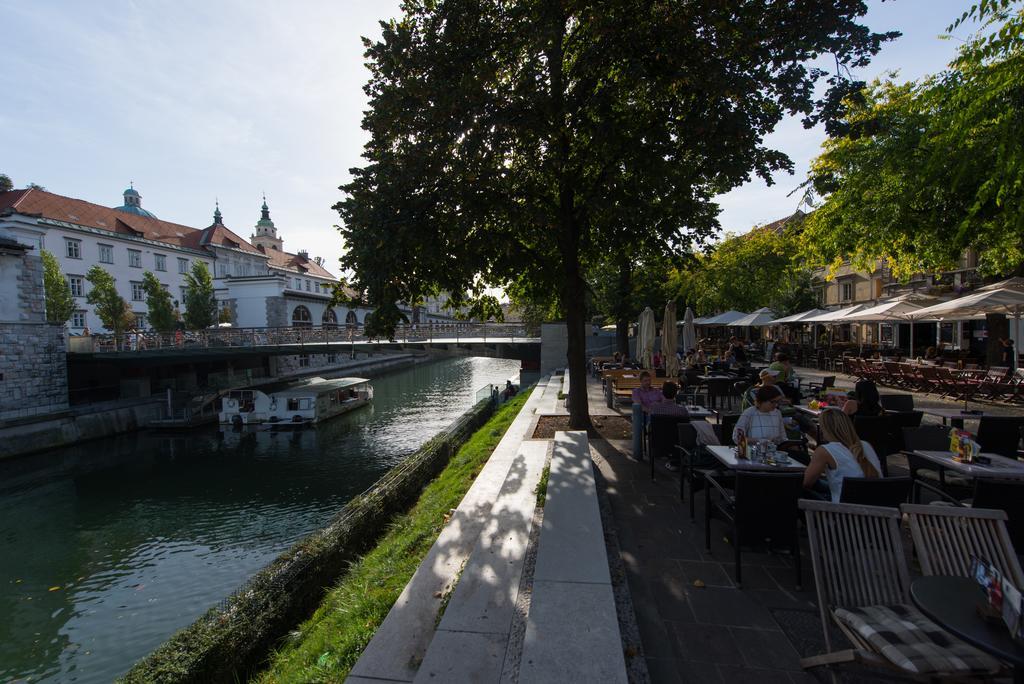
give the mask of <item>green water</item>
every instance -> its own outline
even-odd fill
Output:
[[[474,392],[487,383],[500,383],[518,372],[518,361],[461,357],[412,368],[376,379],[374,404],[310,429],[293,432],[236,433],[212,427],[187,433],[133,433],[11,461],[0,461],[0,668],[0,681],[109,682],[228,594],[297,539],[326,522],[348,499],[369,487],[384,472],[462,414],[474,403]]]

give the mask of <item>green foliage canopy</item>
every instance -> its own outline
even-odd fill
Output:
[[[177,325],[177,317],[175,313],[171,296],[167,289],[152,272],[146,271],[143,277],[143,288],[145,292],[150,325],[160,333],[173,331]]]
[[[5,192],[13,190],[13,183],[10,177],[5,174],[0,174],[0,192]]]
[[[843,97],[861,86],[804,65],[816,56],[831,53],[837,62],[862,67],[892,34],[873,34],[856,21],[867,10],[861,0],[808,0],[797,4],[758,0],[742,3],[615,0],[599,4],[485,0],[409,0],[401,19],[384,24],[381,41],[367,43],[369,110],[362,125],[372,136],[364,151],[365,166],[353,170],[339,209],[346,248],[341,265],[355,273],[356,285],[378,309],[373,321],[386,327],[398,321],[390,303],[416,300],[438,289],[453,293],[456,306],[464,293],[479,295],[486,286],[505,286],[526,275],[533,290],[556,292],[567,321],[569,373],[575,386],[585,382],[586,267],[614,248],[623,225],[615,209],[625,196],[629,207],[641,196],[656,218],[643,221],[630,238],[661,244],[688,244],[691,233],[716,226],[713,197],[758,175],[770,181],[772,172],[793,166],[785,155],[764,145],[764,138],[787,113],[804,113],[808,125],[834,119]],[[571,423],[578,427],[588,423],[585,392],[570,396]],[[813,87],[823,79],[830,84],[824,97],[816,101]]]
[[[206,328],[214,324],[218,319],[218,308],[214,290],[213,281],[209,270],[204,262],[195,261],[189,273],[185,275],[186,289],[184,296],[185,311],[183,318],[186,325],[189,329],[198,330]]]
[[[1024,14],[1017,1],[995,0],[974,5],[954,26],[971,19],[982,21],[981,31],[963,46],[946,71],[918,82],[899,83],[889,80],[873,83],[856,103],[852,101],[844,120],[850,135],[828,138],[819,158],[813,164],[809,179],[814,191],[826,199],[809,219],[802,250],[812,261],[837,264],[846,257],[860,268],[874,268],[878,260],[889,266],[896,277],[906,279],[915,273],[954,269],[967,248],[979,252],[979,268],[986,273],[1006,273],[1018,269],[1024,260],[1024,95],[1024,42],[1021,37]]]
[[[135,317],[128,302],[118,294],[113,276],[98,265],[93,265],[86,274],[86,279],[91,286],[86,298],[87,302],[94,306],[94,311],[101,321],[104,327],[109,330],[120,340],[121,333],[135,325]]]
[[[704,316],[728,310],[750,312],[767,305],[778,315],[783,316],[813,307],[816,302],[810,284],[810,274],[796,254],[795,244],[800,225],[794,223],[781,231],[769,228],[756,228],[748,233],[740,235],[729,234],[708,253],[698,255],[693,265],[677,273],[672,282],[681,299],[693,305],[697,315]]]
[[[53,324],[62,325],[68,321],[75,309],[75,302],[72,296],[69,283],[63,273],[55,256],[46,250],[42,250],[41,255],[44,271],[44,282],[46,317],[48,322]]]

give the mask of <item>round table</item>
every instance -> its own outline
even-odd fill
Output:
[[[1024,644],[1012,638],[1007,627],[1001,622],[991,622],[982,618],[976,608],[984,602],[984,596],[980,587],[973,579],[947,576],[930,576],[915,579],[911,585],[911,598],[920,611],[950,633],[1005,662],[1014,667],[1014,682],[1024,682]]]

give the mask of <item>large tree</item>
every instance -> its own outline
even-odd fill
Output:
[[[41,254],[44,270],[44,285],[46,316],[48,322],[53,324],[62,325],[69,320],[75,309],[75,302],[72,296],[70,285],[62,271],[56,257],[44,249]]]
[[[9,176],[5,174],[0,173],[0,192],[5,192],[13,190],[13,183]]]
[[[86,279],[91,286],[86,298],[87,302],[94,306],[94,311],[105,327],[115,335],[115,344],[119,344],[123,332],[133,326],[135,322],[135,317],[129,304],[117,291],[114,276],[99,266],[93,265],[86,274]]]
[[[957,58],[942,73],[914,82],[881,81],[870,85],[843,118],[848,135],[830,137],[812,167],[809,184],[825,200],[809,219],[804,237],[804,251],[815,261],[834,264],[850,258],[857,266],[873,268],[879,260],[886,264],[896,277],[906,279],[916,273],[955,269],[965,249],[978,251],[980,269],[991,274],[1018,271],[1024,263],[1024,100],[1024,12],[1017,1],[995,0],[974,5],[957,23],[980,18],[983,29],[960,48]]]
[[[187,328],[194,330],[199,330],[212,326],[218,319],[218,307],[215,295],[213,281],[209,270],[204,262],[195,261],[190,272],[185,276],[186,288],[184,296],[185,311],[183,318]]]
[[[769,181],[774,171],[792,168],[788,157],[764,145],[764,138],[787,113],[804,113],[808,126],[836,115],[843,97],[861,86],[806,64],[824,53],[851,67],[864,66],[889,35],[873,34],[856,21],[867,10],[861,0],[832,0],[723,2],[719,0],[577,3],[554,0],[408,0],[401,19],[384,24],[380,42],[367,42],[370,107],[363,124],[372,137],[339,205],[347,249],[342,266],[353,269],[358,286],[382,313],[376,324],[394,324],[388,306],[395,301],[414,301],[430,291],[471,292],[528,277],[533,288],[556,293],[564,312],[568,338],[568,368],[574,387],[585,384],[586,267],[614,248],[622,226],[608,209],[622,200],[622,179],[641,185],[650,211],[673,221],[645,221],[626,239],[673,245],[689,243],[691,224],[714,214],[713,197],[758,175]],[[572,392],[569,407],[573,427],[589,425],[586,392]],[[822,101],[815,101],[815,84],[830,80]]]
[[[173,331],[177,325],[177,316],[175,312],[171,296],[167,289],[152,272],[146,271],[143,277],[143,288],[145,292],[149,321],[151,327],[161,333]]]

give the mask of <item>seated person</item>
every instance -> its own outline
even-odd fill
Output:
[[[880,396],[876,384],[870,380],[861,380],[856,383],[852,398],[848,399],[843,406],[843,412],[852,417],[861,416],[879,416],[886,413],[880,403]]]
[[[790,403],[779,386],[776,381],[779,371],[767,368],[760,370],[759,377],[759,383],[750,387],[743,395],[741,403],[741,411],[755,405],[756,401],[755,397],[759,389],[763,387],[770,387],[776,392],[781,404],[788,404]]]
[[[793,404],[799,404],[802,397],[801,393],[797,386],[795,373],[789,355],[784,353],[777,353],[774,361],[768,368],[779,372],[776,378],[777,383],[784,394]]]
[[[687,408],[675,402],[678,392],[678,387],[675,382],[667,381],[662,384],[662,400],[650,406],[648,414],[655,415],[688,416]]]
[[[847,477],[860,477],[875,478],[880,477],[881,467],[877,455],[870,444],[861,440],[855,431],[852,419],[843,411],[832,408],[821,412],[819,419],[823,439],[826,443],[819,445],[812,454],[811,461],[804,473],[804,487],[811,490],[815,488],[823,474],[828,488],[828,495],[834,503],[840,501],[843,479]]]
[[[686,407],[676,403],[678,387],[674,382],[667,381],[662,384],[662,401],[652,404],[648,412],[650,416],[660,415],[685,418],[689,415]],[[665,466],[669,471],[675,471],[679,469],[679,455],[673,447],[667,450],[663,448],[660,450],[667,454]],[[652,440],[651,449],[656,455],[659,450]],[[671,443],[675,443],[674,437]]]
[[[768,439],[778,445],[787,440],[787,435],[781,412],[778,408],[778,392],[776,388],[764,387],[757,391],[755,398],[755,405],[746,409],[740,416],[733,431],[733,441],[737,443],[741,435],[745,435],[748,441],[755,442]]]
[[[632,444],[634,457],[639,458],[642,448],[642,435],[646,426],[651,406],[662,401],[663,397],[662,390],[651,387],[652,376],[649,371],[644,370],[639,374],[640,386],[633,389],[631,394],[632,402]]]

